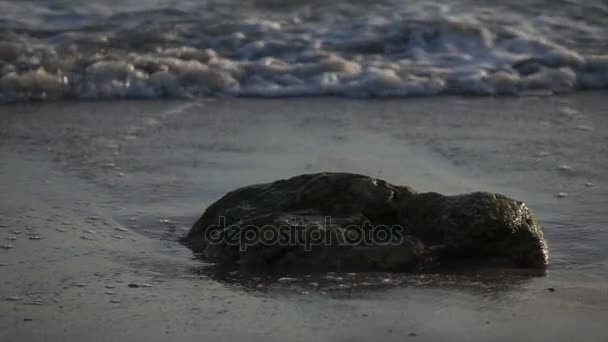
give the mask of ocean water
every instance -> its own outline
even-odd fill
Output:
[[[459,0],[425,1],[384,0],[378,1],[262,0],[239,1],[235,0],[200,1],[188,0],[112,0],[92,1],[70,0],[0,1],[0,102],[70,99],[180,98],[219,96],[278,97],[290,96],[401,97],[445,94],[496,95],[558,94],[583,90],[608,88],[608,3],[604,0],[551,0],[505,1]]]

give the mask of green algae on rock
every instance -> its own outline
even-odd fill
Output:
[[[427,270],[455,260],[474,264],[485,263],[525,268],[545,269],[548,261],[548,252],[541,228],[536,221],[532,212],[524,203],[500,194],[481,192],[452,196],[447,196],[436,193],[418,193],[410,187],[393,185],[385,181],[362,175],[346,173],[319,173],[302,175],[270,183],[249,186],[230,192],[209,207],[184,238],[184,243],[207,259],[250,267],[285,270],[387,271],[408,272]]]

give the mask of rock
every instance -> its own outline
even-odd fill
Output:
[[[408,186],[399,186],[362,175],[343,173],[320,173],[303,175],[270,183],[249,186],[230,192],[207,208],[182,241],[206,259],[248,267],[285,270],[304,269],[319,271],[417,271],[430,269],[454,261],[473,261],[527,268],[545,269],[549,257],[543,233],[532,212],[524,203],[500,194],[481,192],[452,196],[447,196],[436,193],[418,193]]]
[[[555,197],[560,198],[564,198],[568,196],[569,194],[565,192],[560,192],[556,194],[555,193]]]
[[[546,289],[548,290],[546,291],[552,292],[556,292],[556,289],[552,287],[550,287]]]

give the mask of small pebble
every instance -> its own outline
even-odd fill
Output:
[[[84,240],[94,240],[92,237],[88,236],[81,236],[80,238]]]
[[[6,240],[13,241],[17,240],[17,237],[15,236],[10,236],[6,238]]]
[[[114,292],[112,291],[106,291],[105,294],[108,295],[114,295]]]
[[[31,236],[30,235],[29,240],[39,240],[43,239],[42,237],[38,235],[33,235],[35,236]]]
[[[143,287],[141,288],[148,287],[152,287],[152,285],[150,284],[144,283],[142,284],[132,283],[128,285],[128,287],[132,288],[136,288]]]
[[[97,233],[93,230],[86,230],[83,232],[90,234],[95,234]]]
[[[118,239],[124,239],[124,236],[119,235],[115,234],[111,234],[111,237]]]
[[[17,235],[22,233],[20,232],[22,231],[15,230],[13,231],[12,232],[12,233]]]
[[[116,287],[113,285],[106,285],[105,288],[110,289],[112,289]]]
[[[6,263],[0,263],[0,267],[4,266],[8,266],[10,264]]]
[[[30,322],[34,320],[31,318],[24,318],[23,320],[26,322]]]
[[[546,291],[552,292],[556,292],[556,289],[552,287],[550,287],[546,289],[548,290]]]
[[[85,287],[89,285],[85,283],[84,283],[77,283],[73,286],[80,287]]]
[[[9,225],[7,224],[0,224],[0,227],[9,227]]]
[[[114,229],[120,231],[124,232],[127,232],[128,230],[124,228],[118,227]]]
[[[411,332],[413,333],[409,333],[408,336],[412,337],[416,337],[417,335],[418,334]]]
[[[115,303],[116,304],[120,303],[120,300],[114,299],[110,300],[111,303]]]
[[[11,244],[6,244],[2,245],[2,248],[5,249],[11,249],[15,248],[15,246]]]
[[[568,193],[564,192],[559,192],[561,193],[557,193],[555,196],[555,197],[560,198],[564,198],[568,196]]]
[[[574,169],[571,166],[567,165],[560,165],[558,168],[558,170],[563,171],[571,171]]]
[[[588,182],[584,184],[586,187],[592,187],[595,185],[591,182]]]
[[[9,296],[4,298],[8,301],[20,301],[24,298],[20,296]]]
[[[170,220],[166,219],[162,219],[158,221],[162,224],[167,224],[172,223]]]
[[[62,228],[57,228],[56,231],[61,232],[67,232],[67,230]]]

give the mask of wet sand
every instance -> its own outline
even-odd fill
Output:
[[[390,340],[537,341],[606,341],[608,308],[608,237],[606,208],[608,204],[608,109],[604,92],[566,96],[493,99],[447,97],[403,100],[363,101],[321,98],[277,100],[224,99],[202,101],[38,103],[0,107],[0,240],[0,297],[0,341],[63,341],[174,340],[347,341]],[[361,172],[421,190],[458,193],[482,190],[502,192],[527,202],[543,225],[551,252],[551,265],[545,276],[484,270],[448,275],[344,274],[300,276],[296,279],[254,278],[216,272],[176,241],[209,203],[235,187],[319,170]]]

